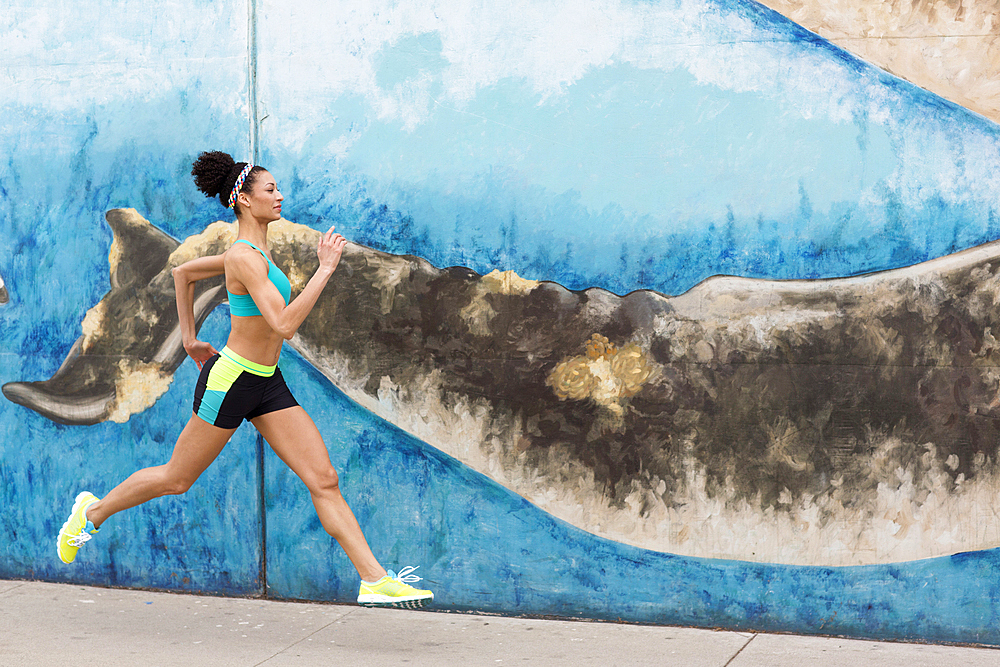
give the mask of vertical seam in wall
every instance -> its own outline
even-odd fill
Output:
[[[264,439],[258,431],[256,439],[257,447],[258,499],[260,518],[260,589],[262,597],[268,597],[267,571],[268,567],[267,560],[267,534],[265,482],[264,449]]]
[[[248,29],[247,34],[248,56],[247,76],[248,90],[250,159],[254,164],[259,164],[259,127],[257,93],[257,0],[248,0]],[[264,447],[264,439],[258,431],[256,438],[256,449],[258,486],[257,490],[260,527],[259,543],[260,547],[259,580],[261,597],[268,597],[267,570],[267,536]]]
[[[251,159],[255,165],[259,162],[259,127],[257,95],[257,0],[248,0],[248,97],[250,132],[249,138]]]

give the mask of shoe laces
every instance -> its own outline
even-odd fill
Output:
[[[91,539],[91,535],[85,532],[81,532],[81,534],[70,538],[67,542],[69,546],[78,548]]]
[[[406,566],[400,570],[398,574],[390,570],[387,573],[390,578],[407,584],[416,583],[422,580],[422,577],[412,574],[419,566]]]

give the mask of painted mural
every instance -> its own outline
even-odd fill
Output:
[[[764,4],[867,61],[995,121],[1000,121],[1000,82],[995,75],[1000,67],[1000,6],[995,2],[977,2],[973,0],[947,0],[943,2],[842,0],[833,2],[814,0],[764,0]]]
[[[258,152],[288,198],[269,240],[277,264],[299,285],[313,272],[315,237],[332,223],[352,241],[337,273],[282,361],[282,372],[325,436],[348,499],[381,561],[417,565],[443,608],[908,639],[1000,643],[1000,522],[995,511],[1000,424],[996,294],[1000,257],[1000,126],[879,69],[756,3],[740,0],[377,3],[257,3],[251,32],[244,5],[220,3],[213,28],[202,17],[158,33],[127,9],[83,20],[95,43],[57,11],[21,4],[1,28],[12,57],[1,73],[16,85],[0,106],[15,121],[0,133],[1,272],[16,289],[0,311],[0,382],[1,576],[340,601],[352,599],[351,567],[309,509],[308,494],[247,427],[187,495],[150,503],[101,530],[107,547],[67,570],[45,549],[60,521],[49,509],[84,486],[99,493],[133,469],[162,461],[187,414],[196,370],[180,348],[169,268],[189,258],[226,250],[235,230],[190,186],[190,162],[200,149]],[[218,284],[203,284],[196,303],[202,338],[224,337],[228,313]],[[61,61],[81,63],[71,73],[30,86],[34,73]],[[149,71],[120,68],[108,54],[143,58]],[[156,61],[156,43],[184,34]]]
[[[904,269],[836,280],[786,281],[713,277],[677,298],[640,290],[623,298],[597,288],[574,293],[554,283],[526,280],[509,271],[481,276],[461,267],[441,270],[416,257],[391,255],[353,244],[346,250],[335,290],[327,290],[290,345],[357,403],[586,532],[649,549],[705,557],[815,565],[849,565],[907,560],[993,547],[1000,536],[1000,521],[984,521],[984,501],[999,484],[994,459],[1000,437],[1000,383],[997,303],[1000,244],[995,243]],[[132,210],[115,209],[106,216],[113,229],[111,292],[85,315],[82,335],[48,381],[4,384],[4,396],[63,424],[123,423],[164,394],[185,354],[180,342],[170,269],[194,257],[222,252],[237,238],[234,225],[218,222],[179,245]],[[320,232],[282,221],[272,225],[268,243],[298,291],[317,268],[312,252]],[[199,322],[225,298],[221,279],[199,283],[194,312]]]

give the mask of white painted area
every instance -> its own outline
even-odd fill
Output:
[[[557,96],[592,69],[618,63],[669,71],[683,65],[703,81],[734,91],[774,89],[774,63],[778,61],[802,74],[795,79],[822,99],[836,97],[834,88],[848,82],[836,66],[825,64],[817,77],[818,63],[793,57],[781,45],[787,38],[770,34],[747,20],[718,12],[717,6],[695,0],[678,3],[636,3],[613,0],[516,0],[494,3],[459,0],[413,3],[359,0],[331,3],[315,0],[292,4],[264,0],[263,47],[274,59],[261,75],[278,81],[292,76],[297,94],[281,100],[283,111],[305,111],[318,99],[345,94],[362,94],[382,118],[398,118],[410,126],[425,119],[430,110],[426,104],[427,82],[416,82],[416,88],[381,89],[376,82],[377,59],[381,51],[412,35],[437,33],[449,66],[443,76],[444,96],[434,102],[461,105],[482,89],[508,78],[527,80],[542,97]],[[851,109],[833,107],[837,119],[850,120]],[[336,25],[336,31],[316,31],[316,25]],[[807,107],[802,113],[820,113],[820,107]]]
[[[0,105],[21,104],[58,111],[81,110],[113,100],[131,99],[144,100],[166,91],[194,89],[196,85],[215,91],[215,104],[222,108],[245,108],[247,38],[245,1],[235,0],[207,3],[188,0],[168,0],[151,8],[140,3],[40,3],[29,0],[6,1],[0,16],[0,42],[3,46],[3,60],[0,66]]]
[[[859,290],[875,290],[907,281],[934,288],[941,278],[952,271],[964,269],[972,264],[1000,258],[1000,241],[981,245],[976,247],[910,266],[878,273],[875,281],[870,274],[827,280],[786,280],[780,281],[728,276],[718,276],[707,279],[681,295],[669,298],[670,304],[681,318],[687,318],[731,320],[734,316],[745,316],[759,309],[769,309],[769,315],[789,296],[799,298],[812,294],[819,295],[838,292],[855,293]],[[833,311],[820,313],[797,308],[779,314],[780,322],[792,323],[816,316],[835,316]],[[766,284],[770,290],[760,289]],[[931,289],[931,294],[941,289]]]
[[[399,3],[393,0],[345,0],[333,3],[317,0],[289,3],[263,0],[261,33],[268,66],[260,76],[285,83],[297,93],[281,99],[282,111],[294,114],[310,109],[316,100],[348,94],[362,94],[382,118],[399,118],[409,127],[427,118],[429,81],[415,81],[412,86],[386,90],[375,83],[379,52],[409,36],[434,33],[441,39],[441,55],[450,63],[442,78],[444,96],[433,103],[461,105],[482,89],[508,78],[527,80],[543,99],[559,95],[594,68],[618,64],[669,71],[683,66],[701,82],[736,92],[757,91],[782,96],[790,82],[796,88],[795,100],[788,99],[805,118],[823,114],[836,121],[849,122],[859,110],[867,112],[871,122],[886,122],[891,115],[893,99],[873,97],[867,109],[856,108],[853,77],[844,64],[821,50],[793,48],[789,36],[700,0],[648,3],[619,0],[510,0],[486,3],[473,0],[443,0]],[[317,26],[332,26],[334,30],[316,30]]]

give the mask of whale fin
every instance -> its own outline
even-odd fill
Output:
[[[167,262],[170,255],[180,244],[174,239],[155,227],[134,209],[113,209],[107,212],[105,217],[114,234],[114,240],[109,252],[110,275],[112,289],[121,288],[134,284],[145,285],[154,277]]]

